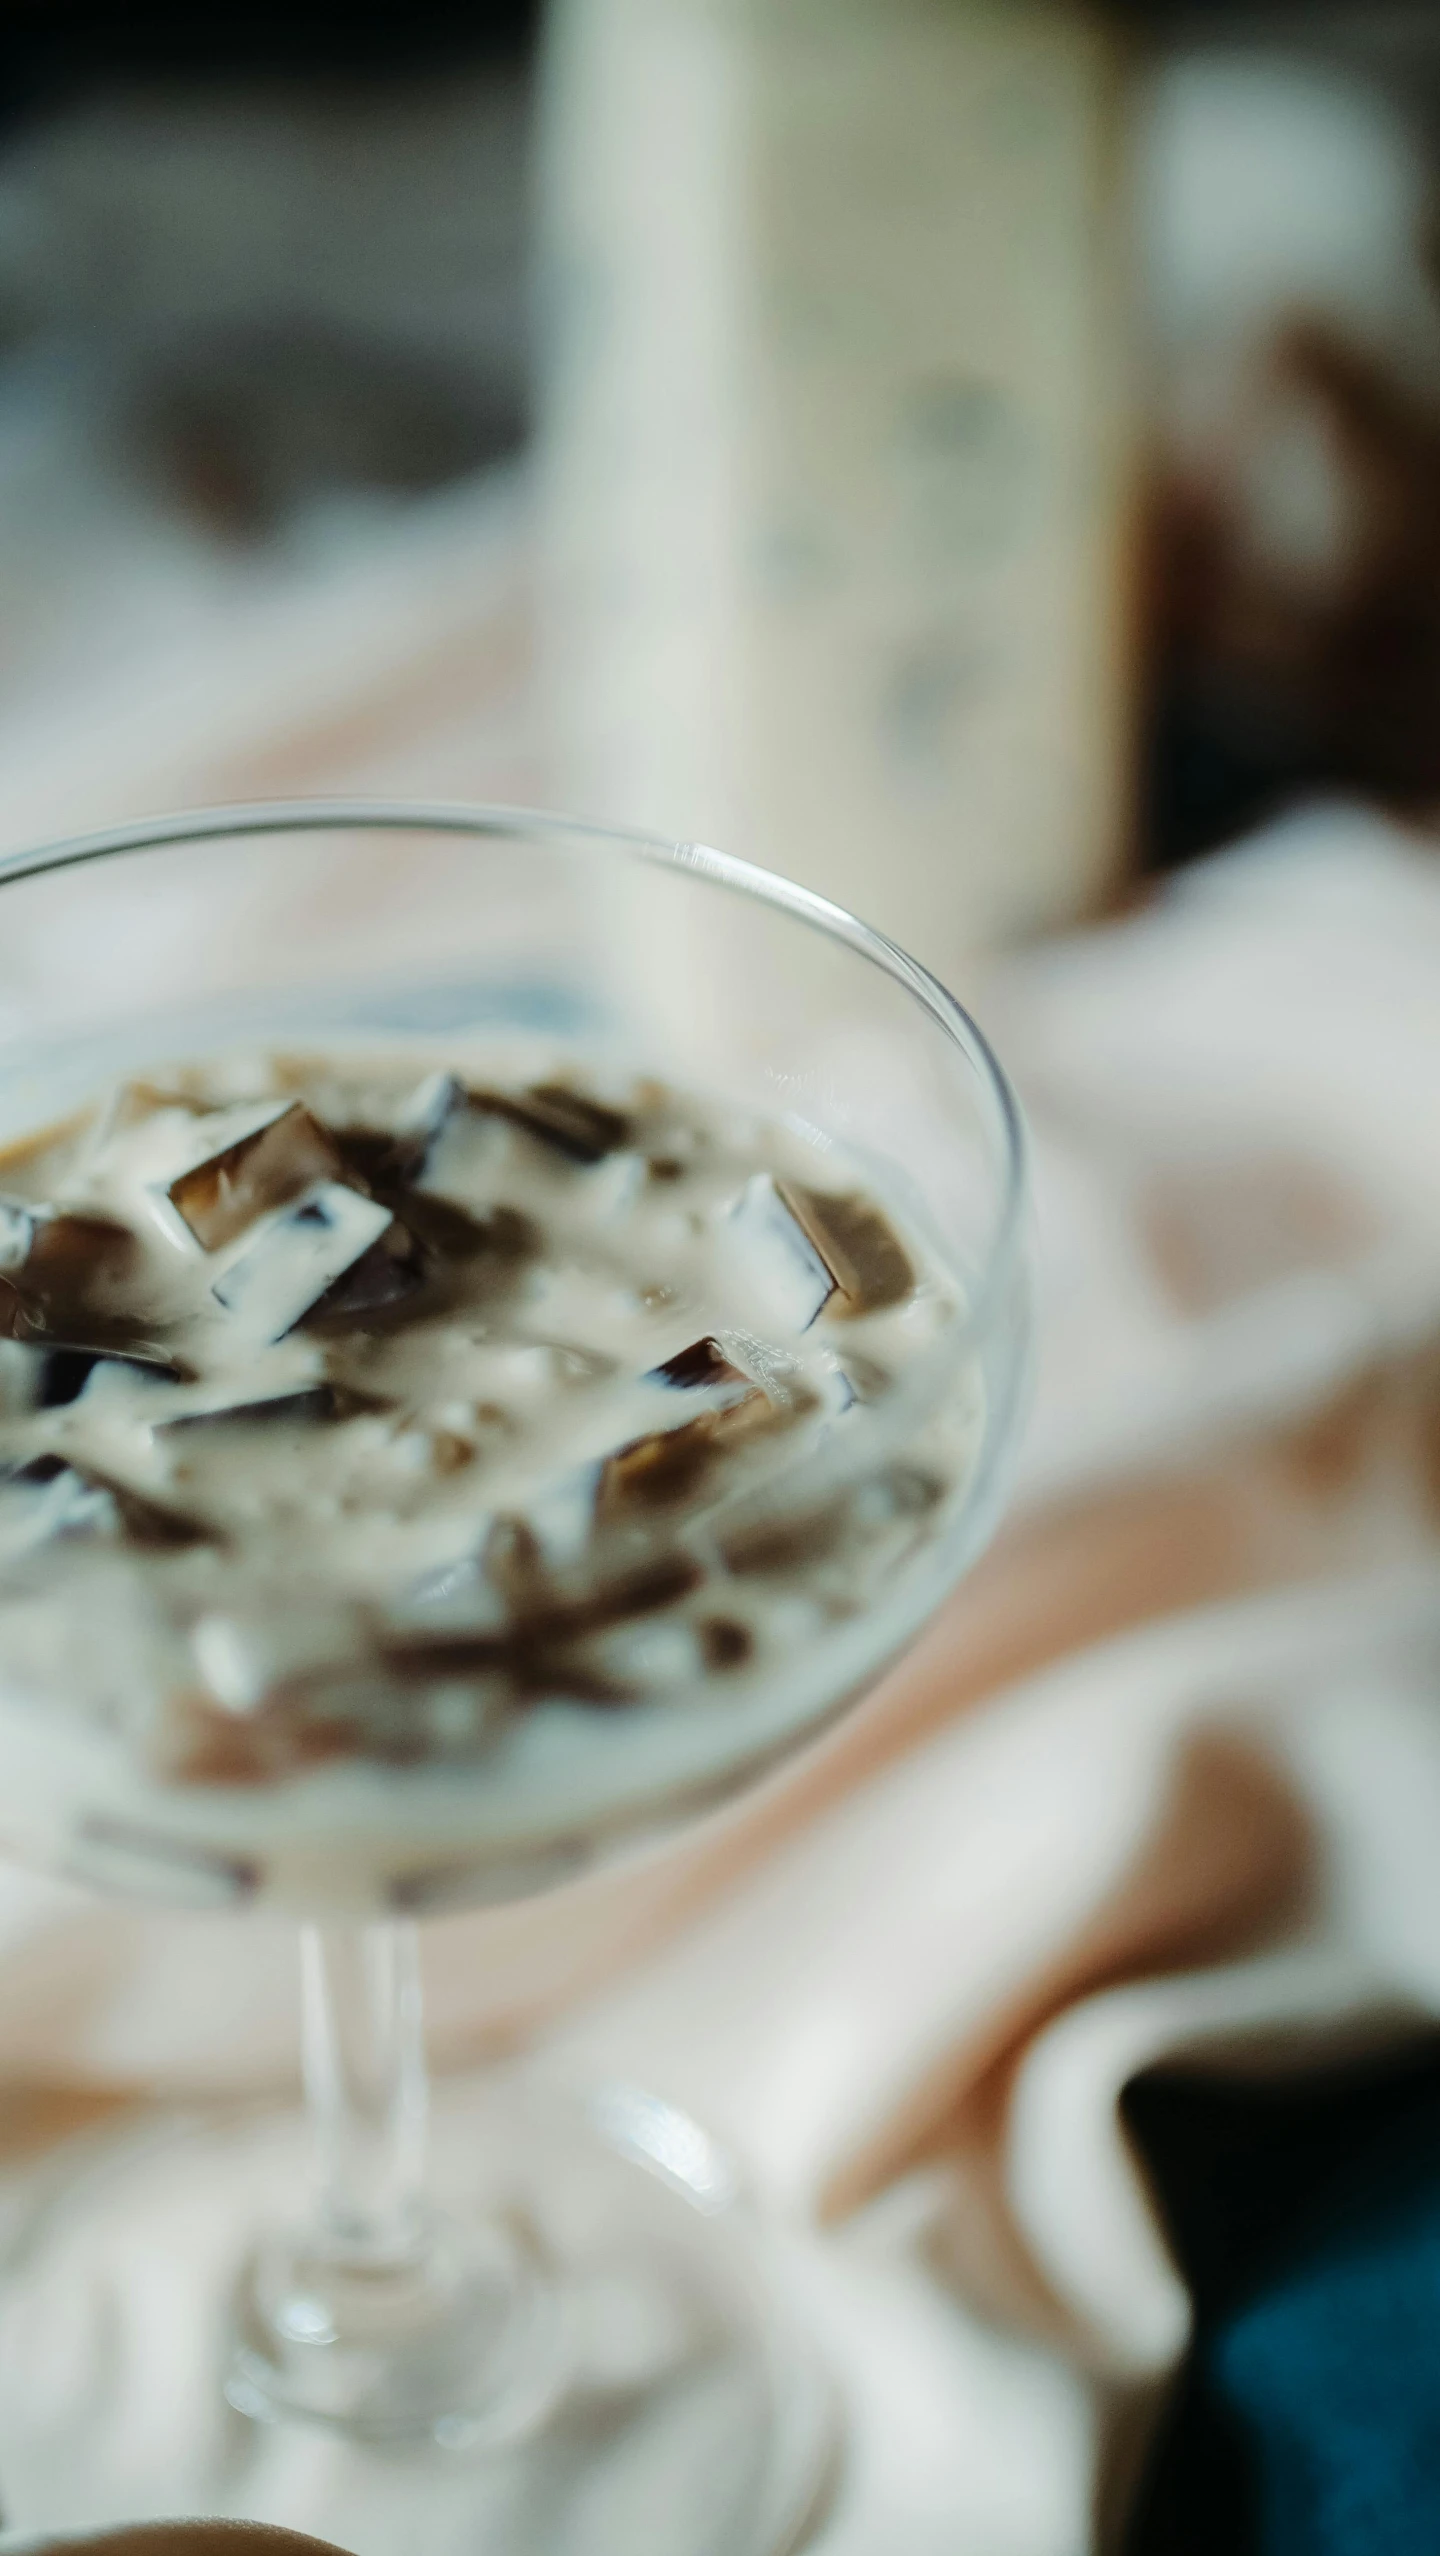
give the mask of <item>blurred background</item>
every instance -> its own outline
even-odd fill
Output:
[[[846,2556],[896,2544],[1073,2556],[1108,2495],[1112,2544],[1153,2556],[1358,2548],[1355,2389],[1373,2389],[1368,2476],[1403,2479],[1387,2552],[1440,2544],[1434,2345],[1440,2150],[1440,1636],[1392,1670],[1390,1570],[1417,1569],[1432,1605],[1440,1498],[1440,869],[1440,23],[1431,0],[1087,7],[1078,0],[467,0],[114,9],[0,0],[0,849],[182,805],[321,792],[529,801],[724,844],[846,900],[983,1003],[1034,1120],[1042,1280],[1041,1384],[1013,1522],[904,1687],[876,1700],[877,1756],[956,1727],[925,1824],[841,1833],[816,1934],[840,1982],[829,2058],[797,2022],[763,1897],[725,2000],[678,1989],[640,2058],[766,2164],[746,2103],[770,2067],[775,2152],[824,2119],[812,2184],[836,2213],[915,2157],[954,2169],[925,2256],[976,2316],[870,2352],[875,2428]],[[1357,2210],[1323,2183],[1340,2151],[1413,2200],[1367,2259],[1387,2289],[1369,2326],[1340,2280],[1242,2369],[1230,2312],[1287,2209],[1307,2264],[1342,2262]],[[1164,2076],[1224,2033],[1395,2032],[1423,2042],[1397,2096],[1301,2085],[1284,2109]],[[1019,1706],[998,1820],[965,1757],[968,1706],[1075,1654],[1031,1758]],[[1145,2235],[1086,2125],[1116,2125],[1125,2116],[1171,2246]],[[158,2024],[224,2074],[234,2025],[206,1986]],[[1190,2374],[1138,2505],[1137,2390],[1149,2417],[1190,2331]],[[1236,2510],[1300,2510],[1333,2448],[1335,2527],[1242,2533]],[[1132,1708],[1093,1644],[1168,1620]],[[1154,1745],[1153,1871],[1115,1807]],[[874,1912],[913,1904],[915,1957],[873,1961]],[[1242,2417],[1272,2463],[1263,2489],[1226,2468]],[[1426,2173],[1393,2169],[1395,2104],[1425,2131]],[[1061,1771],[1054,1833],[1096,1855],[1071,1897],[1044,1807]],[[884,2073],[896,1977],[925,2009]],[[1341,1695],[1333,1656],[1352,1617],[1369,1665]],[[1223,1734],[1227,1781],[1173,1736]],[[504,1996],[468,1957],[456,2008]],[[985,1907],[944,1897],[972,1849]],[[1013,2102],[1030,2146],[1004,2181]],[[651,1908],[625,1957],[673,1922]],[[886,1892],[851,1888],[868,1853]]]
[[[0,831],[5,845],[180,803],[315,789],[522,797],[726,842],[844,896],[954,969],[976,948],[1096,911],[1287,801],[1333,784],[1421,812],[1440,786],[1440,139],[1440,44],[1425,6],[1088,8],[1041,0],[414,0],[408,9],[105,10],[9,0],[0,21]]]

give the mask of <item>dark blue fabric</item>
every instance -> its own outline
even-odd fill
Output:
[[[1430,2044],[1386,2064],[1257,2087],[1159,2072],[1130,2088],[1125,2114],[1196,2303],[1196,2337],[1131,2517],[1127,2556],[1440,2556],[1440,2047]]]

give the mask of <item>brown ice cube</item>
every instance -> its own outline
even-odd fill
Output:
[[[198,1137],[210,1139],[213,1149],[170,1182],[166,1194],[187,1228],[207,1252],[217,1251],[238,1238],[261,1216],[290,1202],[317,1182],[332,1180],[342,1167],[336,1143],[301,1101],[292,1101],[217,1110],[198,1121]]]
[[[904,1301],[913,1291],[916,1273],[888,1218],[871,1201],[860,1194],[831,1195],[788,1182],[776,1183],[777,1194],[832,1277],[834,1290],[830,1312],[847,1318],[884,1310]]]
[[[216,1302],[257,1345],[275,1343],[318,1309],[347,1310],[334,1301],[342,1281],[354,1274],[395,1222],[388,1207],[342,1183],[328,1180],[318,1183],[267,1225],[241,1256],[232,1262],[211,1291]],[[392,1293],[398,1291],[400,1258],[386,1254],[377,1271],[366,1274],[359,1291],[377,1302],[390,1300],[385,1291],[395,1273]]]
[[[550,1081],[517,1094],[473,1089],[468,1096],[474,1108],[503,1117],[578,1164],[591,1166],[629,1143],[631,1122],[627,1116],[564,1083]]]
[[[699,1487],[715,1461],[753,1438],[789,1424],[809,1403],[775,1401],[748,1378],[741,1378],[742,1390],[717,1407],[710,1407],[676,1428],[648,1433],[624,1445],[603,1462],[596,1512],[605,1520],[683,1499]]]
[[[22,1260],[6,1260],[7,1287],[21,1297],[32,1331],[77,1337],[77,1325],[113,1316],[117,1291],[132,1274],[136,1257],[136,1238],[129,1228],[110,1218],[37,1208],[31,1215],[28,1242]],[[23,1238],[17,1224],[10,1229],[15,1245]]]
[[[751,1177],[729,1214],[730,1228],[742,1244],[747,1264],[777,1321],[796,1333],[809,1329],[836,1290],[836,1277],[800,1219],[783,1187],[766,1171]]]
[[[520,1264],[538,1249],[540,1237],[532,1221],[517,1210],[502,1205],[476,1213],[432,1192],[407,1192],[403,1201],[403,1224],[437,1260],[464,1266],[489,1257],[499,1266]]]
[[[378,1192],[394,1200],[396,1193],[411,1188],[423,1178],[437,1145],[452,1121],[471,1106],[465,1088],[453,1074],[441,1071],[425,1078],[398,1113],[393,1127],[351,1125],[332,1131],[345,1166]]]
[[[723,1391],[731,1401],[754,1391],[753,1380],[734,1364],[714,1337],[707,1336],[686,1346],[648,1372],[644,1380],[683,1390]]]
[[[398,1219],[392,1219],[377,1239],[330,1286],[302,1318],[308,1328],[338,1330],[363,1327],[370,1318],[414,1297],[424,1285],[425,1262],[413,1235]]]
[[[29,1245],[23,1260],[0,1277],[0,1336],[43,1348],[95,1352],[178,1378],[185,1372],[182,1363],[152,1334],[154,1326],[125,1302],[136,1256],[136,1239],[128,1228],[110,1219],[38,1208],[32,1217]]]

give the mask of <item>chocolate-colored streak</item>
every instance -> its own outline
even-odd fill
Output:
[[[468,1097],[471,1107],[506,1119],[579,1164],[593,1164],[622,1148],[630,1140],[631,1122],[627,1116],[561,1083],[546,1083],[516,1095],[487,1090],[470,1090]]]
[[[575,1679],[584,1677],[587,1689],[604,1684],[606,1700],[619,1700],[615,1684],[560,1656],[589,1636],[672,1605],[699,1586],[702,1570],[687,1555],[660,1554],[574,1598],[558,1594],[542,1582],[537,1559],[520,1565],[509,1583],[515,1612],[501,1630],[392,1634],[381,1642],[381,1656],[387,1668],[400,1677],[442,1677],[498,1672],[514,1677],[527,1692],[580,1694]]]
[[[328,1424],[390,1411],[396,1407],[392,1399],[328,1381],[204,1410],[194,1410],[156,1419],[151,1426],[166,1433],[202,1427]]]

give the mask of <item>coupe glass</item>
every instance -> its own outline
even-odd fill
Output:
[[[813,2515],[831,2442],[824,2380],[777,2268],[784,2251],[703,2129],[632,2085],[541,2098],[513,2071],[430,2098],[423,2054],[415,1919],[541,1892],[716,1810],[833,1720],[903,1648],[975,1554],[993,1520],[1025,1362],[1021,1144],[1013,1098],[981,1035],[948,993],[897,947],[810,892],[710,850],[509,810],[307,803],[204,812],[45,849],[0,863],[0,1140],[57,1117],[111,1077],[236,1044],[538,1039],[588,1065],[633,1067],[796,1123],[873,1175],[955,1281],[957,1308],[897,1391],[864,1405],[766,1487],[760,1523],[793,1523],[839,1489],[894,1479],[937,1403],[968,1379],[976,1414],[973,1460],[941,1526],[919,1533],[868,1612],[809,1637],[772,1691],[599,1713],[543,1702],[557,1739],[522,1819],[486,1755],[462,1771],[356,1764],[341,1817],[304,1774],[279,1786],[165,1785],[101,1728],[47,1726],[19,1694],[0,1691],[0,1834],[19,1856],[173,1909],[243,1902],[301,1921],[305,2131],[287,2114],[229,2110],[73,2143],[17,2203],[0,2310],[0,2489],[7,2523],[34,2529],[205,2510],[308,2527],[368,2556],[409,2549],[777,2556]],[[635,1755],[626,1715],[665,1715],[663,1744]]]

